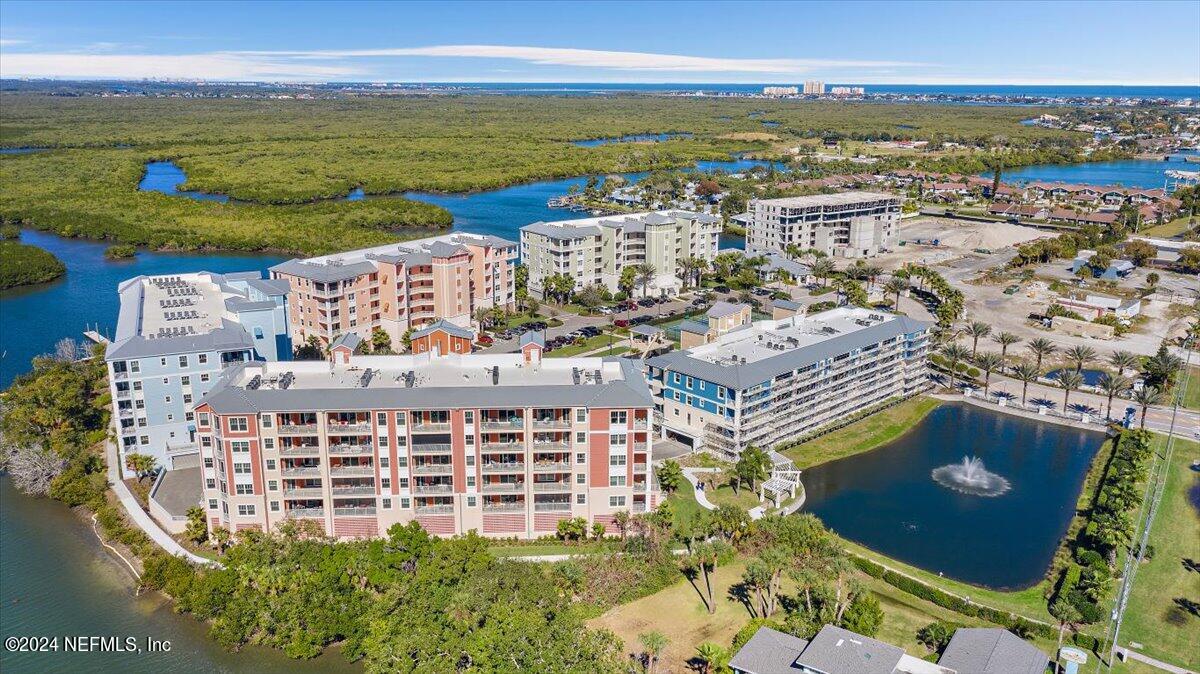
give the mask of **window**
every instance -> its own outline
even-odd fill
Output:
[[[587,443],[587,432],[577,432],[575,441],[577,445],[578,444],[583,445]]]
[[[384,509],[392,509],[392,499],[388,498],[383,498],[381,501],[381,507]]]
[[[464,412],[464,420],[465,424],[474,424],[474,410],[468,410]]]
[[[718,387],[717,395],[718,399],[724,400],[726,395],[726,389],[722,385]]]
[[[581,423],[586,422],[586,408],[576,408],[576,422]]]
[[[685,387],[690,390],[693,388],[693,378],[689,376],[686,379],[685,383]]]
[[[133,390],[136,391],[142,391],[143,387],[142,382],[139,380],[133,382]]]
[[[408,509],[410,506],[410,499],[408,498],[402,498],[401,501],[401,509]]]
[[[200,378],[201,382],[209,382],[210,380],[210,375],[207,373],[201,373]]]
[[[165,403],[169,403],[168,404],[172,402],[172,397],[168,395],[169,396],[164,396],[164,399]]]
[[[250,445],[249,441],[240,441],[236,440],[230,442],[231,450],[234,453],[247,453],[250,449]]]
[[[627,457],[623,454],[618,455],[610,455],[610,466],[622,466],[627,465]]]
[[[475,438],[474,434],[467,434],[465,437],[465,443],[466,447],[473,447],[475,444]]]
[[[465,455],[465,465],[468,467],[473,467],[475,464],[475,455]]]
[[[207,354],[199,354],[198,357],[198,362],[201,364],[207,364],[208,360],[208,358]]]
[[[610,414],[610,423],[613,425],[619,425],[624,426],[627,422],[627,412],[623,410],[619,411],[612,411]]]
[[[377,437],[378,446],[381,448],[388,448],[389,444],[388,436],[384,435]]]
[[[387,412],[378,412],[376,416],[377,425],[382,426],[387,426]]]
[[[673,373],[673,382],[677,384],[681,383],[681,378],[680,374],[676,372],[677,373]]]
[[[277,501],[270,501],[270,510],[273,512],[279,512],[280,508],[280,503]]]
[[[576,473],[576,483],[581,485],[586,484],[586,473]]]
[[[625,496],[610,496],[609,503],[610,501],[610,507],[624,507],[626,503],[626,499]]]
[[[167,358],[165,357],[161,357],[160,360],[160,366],[165,367],[167,364]]]
[[[149,437],[144,435],[139,437],[139,444],[144,445],[148,445],[149,443]]]
[[[273,415],[269,414],[264,414],[260,416],[260,425],[264,428],[271,428],[273,425]]]
[[[209,499],[208,502],[208,506],[210,510],[216,510],[218,506],[217,499]]]
[[[408,465],[407,460],[407,456],[397,456],[397,466],[399,467],[406,468]]]
[[[576,453],[576,464],[585,464],[587,456],[585,452]]]
[[[216,484],[215,479],[211,478],[206,478],[205,483],[206,481],[206,489],[216,489]]]
[[[275,470],[276,466],[276,461],[273,459],[267,459],[265,462],[265,466],[267,470]]]
[[[188,357],[185,355],[181,355],[179,358],[179,368],[188,368]]]
[[[380,468],[385,469],[389,467],[389,457],[384,456],[380,458]]]
[[[404,435],[399,435],[397,438],[397,447],[405,447],[407,444],[407,437]]]
[[[582,505],[586,504],[586,494],[581,493],[576,495],[576,503]]]
[[[190,376],[181,376],[181,385],[186,386],[190,386]]]
[[[235,432],[245,432],[248,428],[247,417],[230,417],[229,422],[229,430]]]
[[[626,486],[626,478],[623,474],[619,476],[610,476],[610,487],[621,487]]]
[[[627,442],[627,434],[615,434],[610,437],[610,446],[615,447],[622,447],[626,446]]]
[[[233,466],[235,474],[251,474],[251,464],[248,462],[234,462]]]
[[[198,423],[200,427],[208,427],[210,424],[210,418],[208,413],[202,411],[199,415]]]
[[[396,412],[395,414],[396,424],[399,426],[404,426],[406,423],[406,412]]]
[[[132,373],[140,373],[140,361],[134,360],[128,362],[129,364],[129,368]]]
[[[255,339],[264,339],[264,333],[263,329],[259,326],[255,326],[253,329]]]
[[[704,380],[700,380],[699,383],[699,387],[698,387],[701,391],[705,390],[705,386],[706,382]]]
[[[269,491],[278,491],[278,480],[270,480],[267,487]]]
[[[235,490],[237,495],[253,495],[253,484],[235,484]]]
[[[213,462],[212,458],[208,457],[204,458],[204,467],[210,469],[213,467]],[[204,439],[208,439],[207,437]]]
[[[263,438],[264,449],[274,449],[275,447],[273,438]]]
[[[243,504],[237,506],[238,512],[238,516],[251,516],[255,515],[255,506],[251,504]]]
[[[467,507],[476,507],[476,496],[468,496],[466,500],[467,502]]]
[[[475,487],[475,476],[471,475],[466,476],[466,485],[468,488]]]

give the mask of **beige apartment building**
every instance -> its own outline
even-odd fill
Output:
[[[528,291],[535,297],[543,298],[543,282],[548,276],[566,274],[574,278],[576,291],[597,283],[616,293],[623,269],[644,263],[652,264],[657,272],[646,291],[650,295],[675,295],[683,284],[676,274],[682,260],[693,258],[710,261],[716,256],[722,225],[719,217],[703,213],[671,210],[531,224],[521,228],[521,256],[529,271]]]
[[[353,333],[368,341],[374,328],[385,329],[396,346],[408,328],[419,328],[441,318],[464,327],[471,327],[474,310],[479,307],[515,307],[515,263],[517,243],[496,237],[458,233],[306,259],[293,259],[270,268],[272,279],[286,280],[290,284],[289,311],[292,341],[300,344],[313,334],[328,344],[342,334]]]
[[[653,510],[659,497],[651,482],[651,395],[638,363],[623,359],[580,358],[542,359],[539,339],[523,340],[521,353],[378,356],[349,355],[326,362],[252,362],[233,367],[195,407],[198,439],[203,463],[204,504],[210,528],[269,530],[288,520],[311,520],[330,535],[342,538],[382,536],[392,524],[416,521],[431,534],[454,535],[473,530],[485,536],[530,538],[554,533],[561,519],[581,517],[613,530],[615,513]]]
[[[752,200],[749,209],[750,221],[747,228],[746,247],[748,253],[763,253],[786,250],[791,244],[803,249],[816,249],[830,256],[849,258],[864,258],[874,256],[896,244],[901,211],[901,198],[895,195],[862,191],[851,191],[841,193],[771,199]]]

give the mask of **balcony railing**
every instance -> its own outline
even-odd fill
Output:
[[[335,516],[372,516],[376,515],[377,509],[373,506],[368,506],[364,507],[335,507],[333,510]]]
[[[516,429],[518,430],[523,428],[523,418],[519,417],[501,420],[485,420],[481,421],[481,428],[485,430],[511,430]]]
[[[412,472],[419,475],[432,474],[443,474],[450,473],[454,470],[452,464],[446,463],[434,463],[432,464],[417,464],[412,467]]]
[[[333,435],[348,433],[371,433],[372,426],[369,421],[365,422],[341,423],[343,422],[329,421],[327,428],[327,433]]]
[[[633,419],[632,427],[636,430],[647,430],[649,426],[649,422],[648,419],[642,418]]]
[[[644,452],[648,450],[648,443],[644,442],[637,442],[632,443],[633,451]]]
[[[124,380],[128,378],[128,371],[117,371],[113,373],[113,380]]]
[[[298,476],[321,476],[321,466],[300,466],[298,467],[284,467],[281,472],[285,477]]]
[[[496,462],[481,464],[483,473],[523,472],[526,465],[522,462],[508,462],[506,463]]]
[[[486,512],[522,512],[526,510],[526,505],[523,503],[507,503],[491,504],[486,502],[482,504],[482,509]]]
[[[411,450],[413,454],[429,454],[450,452],[452,448],[451,444],[447,443],[427,443],[425,444],[413,444]]]
[[[646,512],[647,506],[644,501],[634,501],[631,506],[631,511],[637,513],[642,512]]]
[[[539,492],[562,493],[571,491],[571,482],[565,482],[557,481],[555,482],[535,482],[533,485],[533,492]]]
[[[524,482],[502,482],[498,483],[483,483],[481,486],[481,491],[486,494],[501,493],[516,493],[523,492],[525,487]]]
[[[330,489],[335,497],[342,496],[375,495],[377,489],[372,485],[354,485],[350,486],[334,486]]]
[[[127,390],[121,391],[120,389],[116,394],[117,399],[131,399],[131,392]]]
[[[340,477],[345,476],[374,476],[374,466],[353,466],[332,466],[330,470],[331,475]]]
[[[570,450],[570,445],[565,442],[534,442],[532,446],[533,451],[537,452],[542,451],[551,451],[564,452]]]
[[[647,463],[633,463],[633,470],[636,472],[644,472],[647,468]]]
[[[134,412],[132,408],[126,409],[120,409],[119,414],[120,418],[134,418]]]
[[[300,445],[298,446],[286,446],[280,447],[279,451],[281,456],[295,456],[299,455],[310,456],[315,456],[320,454],[320,447],[315,445],[309,446]]]
[[[569,512],[571,508],[571,504],[567,502],[536,503],[535,501],[534,508],[535,512]]]
[[[374,446],[368,442],[364,444],[338,444],[330,445],[328,451],[330,455],[370,455],[374,450]]]
[[[323,518],[325,515],[325,508],[291,508],[286,511],[286,516],[291,519],[302,518]]]
[[[564,471],[569,470],[571,465],[569,461],[552,462],[550,461],[545,461],[541,462],[533,462],[533,469],[535,472],[542,471]]]
[[[302,434],[300,435],[315,434],[319,431],[317,424],[279,424],[278,429],[280,434]]]
[[[454,505],[418,505],[414,507],[416,514],[449,514],[454,512]]]
[[[482,451],[492,452],[499,451],[506,451],[523,450],[525,446],[523,442],[484,442],[482,445]]]
[[[413,422],[411,426],[412,432],[446,432],[451,430],[451,424],[447,422]]]
[[[311,487],[289,488],[285,487],[283,490],[283,496],[290,498],[313,497],[319,497],[323,496],[323,489],[320,487]]]
[[[447,494],[452,493],[454,487],[450,484],[414,484],[412,488],[413,493],[422,495],[429,494]]]
[[[557,419],[535,419],[533,422],[533,428],[554,428],[569,429],[572,424],[570,418],[561,418]]]

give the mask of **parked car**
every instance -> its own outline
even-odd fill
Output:
[[[732,290],[727,286],[723,285],[719,285],[714,288],[714,290],[719,293],[728,293]]]
[[[596,312],[602,315],[610,315],[614,313],[614,309],[610,307],[606,306],[601,306],[596,309]]]
[[[647,308],[653,306],[654,306],[655,302],[652,298],[643,298],[636,303],[643,308]]]
[[[614,321],[614,325],[618,327],[625,328],[630,326],[630,319],[618,319]]]
[[[476,342],[484,347],[491,346],[494,342],[493,338],[487,335],[481,335],[477,338]]]

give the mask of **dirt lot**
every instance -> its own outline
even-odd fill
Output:
[[[929,217],[919,217],[901,221],[898,238],[905,243],[891,252],[879,256],[872,261],[887,270],[895,269],[909,262],[930,266],[954,262],[967,257],[967,264],[973,266],[973,262],[982,261],[984,267],[1002,264],[1014,254],[1016,246],[1036,239],[1055,237],[1054,233],[1006,223],[976,223],[958,220]],[[979,253],[983,249],[992,253]],[[931,245],[935,239],[938,245]]]

